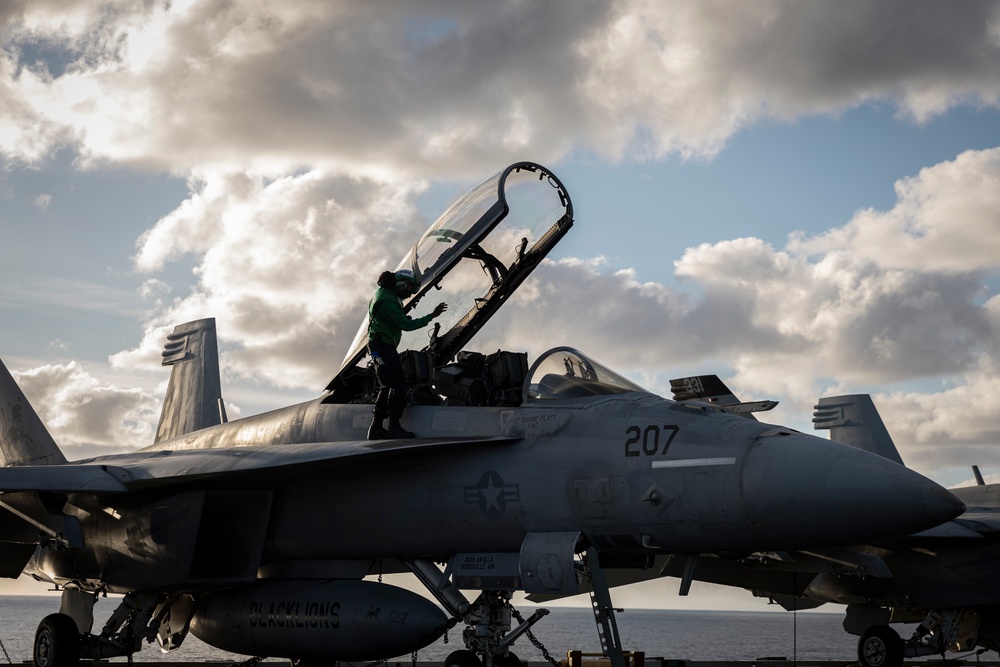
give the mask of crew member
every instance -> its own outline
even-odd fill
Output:
[[[402,300],[414,294],[420,286],[412,270],[403,269],[396,272],[386,271],[379,276],[378,287],[369,305],[368,350],[375,364],[379,390],[374,404],[373,419],[368,432],[368,439],[399,438],[411,438],[415,435],[401,426],[400,419],[407,403],[407,387],[404,373],[397,349],[403,331],[415,330],[425,326],[447,309],[447,304],[442,302],[428,315],[414,319],[405,314]],[[388,430],[382,424],[388,415],[389,419]]]

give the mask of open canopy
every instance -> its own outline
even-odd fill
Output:
[[[461,350],[571,227],[573,219],[571,201],[561,182],[546,168],[530,162],[519,162],[488,178],[453,203],[422,236],[396,267],[411,269],[420,280],[420,290],[404,303],[404,311],[411,311],[429,292],[431,301],[424,310],[428,310],[441,301],[448,303],[449,309],[431,328],[404,333],[399,349],[427,350],[433,353],[435,366],[443,365]],[[355,339],[337,374],[326,387],[333,391],[366,357],[368,316],[366,311]]]

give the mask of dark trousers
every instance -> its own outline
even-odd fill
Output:
[[[381,420],[388,416],[398,420],[402,415],[407,403],[407,385],[399,354],[391,344],[369,339],[368,344],[368,350],[376,360],[375,366],[379,387],[374,406],[374,415],[377,420]]]

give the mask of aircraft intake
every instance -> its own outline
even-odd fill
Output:
[[[257,582],[248,586],[211,593],[201,597],[190,627],[191,632],[201,640],[220,649],[241,654],[311,660],[372,660],[408,654],[433,642],[445,631],[448,619],[442,610],[426,598],[404,589],[386,584],[357,580],[277,580]]]
[[[953,518],[964,510],[964,504],[946,489],[910,469],[881,457],[840,443],[782,429],[773,429],[755,440],[747,454],[742,473],[742,493],[744,512],[759,543],[772,549],[794,536],[796,544],[788,547],[801,548],[805,545],[817,547],[856,544],[904,536],[930,528]]]

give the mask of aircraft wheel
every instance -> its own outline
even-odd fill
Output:
[[[75,667],[79,666],[80,648],[80,636],[75,621],[68,615],[58,613],[49,615],[42,619],[36,631],[33,649],[33,667]]]
[[[520,658],[515,654],[509,651],[507,655],[495,657],[493,661],[494,667],[523,667]]]
[[[448,655],[443,664],[443,667],[483,667],[483,663],[473,651],[469,650],[459,650]]]
[[[867,629],[858,641],[858,660],[862,667],[901,667],[903,660],[903,642],[898,633],[887,625],[876,625]]]

